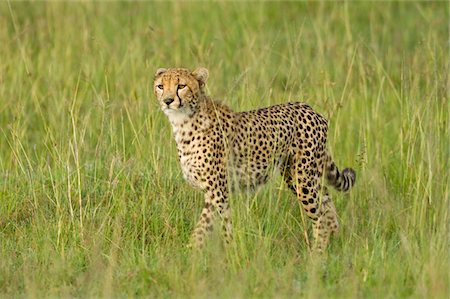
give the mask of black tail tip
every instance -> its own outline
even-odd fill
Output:
[[[356,174],[355,170],[354,170],[351,168],[345,168],[342,173],[345,177],[350,178],[351,178],[352,182],[352,185],[355,184],[356,180]]]

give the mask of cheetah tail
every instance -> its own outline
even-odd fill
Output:
[[[334,187],[339,191],[346,192],[350,190],[355,183],[356,179],[356,172],[351,168],[345,168],[341,173],[339,170],[330,156],[329,155],[326,167],[326,172],[325,170],[327,182]]]

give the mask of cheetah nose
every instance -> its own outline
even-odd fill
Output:
[[[175,100],[172,98],[167,98],[162,101],[168,106]]]

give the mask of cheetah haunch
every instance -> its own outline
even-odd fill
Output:
[[[340,172],[327,151],[327,120],[303,103],[288,103],[246,112],[234,112],[228,107],[209,98],[205,93],[205,86],[208,76],[208,69],[198,67],[195,71],[179,68],[173,69],[157,69],[154,81],[154,92],[162,110],[167,116],[172,126],[183,174],[187,181],[204,192],[205,202],[200,218],[192,236],[193,246],[201,247],[205,243],[205,238],[212,230],[215,219],[219,218],[222,223],[225,242],[229,243],[232,237],[231,214],[228,200],[230,191],[236,188],[254,189],[260,185],[266,183],[276,168],[280,171],[286,183],[300,201],[307,215],[313,222],[314,249],[321,251],[326,247],[331,233],[338,231],[338,223],[335,208],[325,187],[322,187],[322,179],[325,174],[325,181],[340,191],[347,191],[354,185],[356,177],[354,170],[347,168]]]

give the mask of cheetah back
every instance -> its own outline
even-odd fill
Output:
[[[282,171],[292,156],[300,153],[306,159],[311,160],[319,158],[325,149],[327,134],[327,121],[304,103],[288,103],[252,111],[236,113],[233,126],[234,130],[230,140],[230,176],[232,177],[233,189],[253,190],[266,182],[274,171]]]

